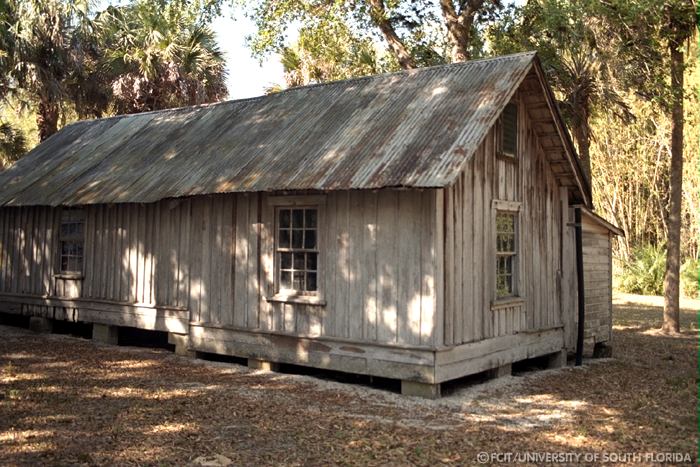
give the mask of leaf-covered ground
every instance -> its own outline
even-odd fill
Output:
[[[700,302],[685,302],[682,337],[664,337],[653,330],[660,325],[660,300],[633,296],[615,297],[614,358],[587,362],[583,367],[533,372],[460,387],[453,394],[435,402],[406,397],[388,391],[355,384],[343,384],[305,376],[252,371],[242,366],[186,359],[163,350],[99,345],[84,339],[58,335],[38,335],[19,328],[0,326],[0,465],[131,465],[244,464],[326,465],[477,464],[479,453],[573,453],[624,458],[627,453],[683,453],[697,461],[697,365],[698,331],[696,315]],[[660,459],[645,457],[643,464]]]

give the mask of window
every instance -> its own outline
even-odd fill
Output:
[[[516,104],[507,104],[503,112],[500,120],[500,129],[499,154],[510,157],[515,158],[517,157],[517,149],[518,143],[517,139],[518,129],[518,109]]]
[[[318,265],[319,261],[318,236],[318,207],[294,207],[277,207],[276,214],[277,235],[276,242],[276,256],[278,291],[284,294],[301,295],[318,295]]]
[[[62,211],[60,230],[60,273],[81,274],[83,270],[84,225],[84,213],[79,210],[72,209]]]
[[[517,212],[501,211],[496,211],[496,293],[497,299],[516,296],[516,280],[518,252],[517,241]]]

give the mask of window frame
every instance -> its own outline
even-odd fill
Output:
[[[494,200],[492,202],[492,249],[491,261],[493,272],[491,275],[492,284],[492,306],[497,307],[498,305],[518,303],[524,301],[521,284],[521,256],[522,252],[521,243],[521,203],[512,201]],[[504,296],[498,296],[498,269],[497,265],[500,255],[498,251],[498,242],[497,217],[499,213],[503,213],[513,215],[514,219],[514,232],[515,238],[514,243],[515,251],[513,255],[507,255],[513,257],[512,280],[512,294]]]
[[[324,235],[325,227],[323,223],[325,219],[325,196],[315,196],[311,195],[301,196],[272,196],[268,198],[272,218],[270,224],[272,231],[270,246],[272,258],[272,295],[265,299],[270,302],[292,303],[323,306],[326,304],[324,296],[324,287],[325,283],[323,273],[325,245]],[[316,291],[301,291],[293,289],[281,289],[281,253],[279,245],[279,212],[283,209],[316,209],[316,249],[301,249],[300,252],[313,252],[317,253],[316,274]],[[291,247],[283,251],[293,254],[295,250]]]
[[[58,237],[58,248],[55,255],[57,259],[55,277],[79,279],[83,278],[85,269],[86,217],[84,209],[72,208],[67,209],[65,208],[61,210],[57,233]],[[64,242],[78,242],[81,244],[82,254],[80,255],[64,255]],[[69,256],[75,258],[80,258],[80,270],[63,269],[63,260],[65,256]],[[82,232],[73,234],[63,232],[63,226],[67,224],[78,224],[82,225]]]
[[[497,136],[496,145],[497,149],[496,153],[498,157],[508,161],[515,162],[519,161],[520,149],[520,141],[519,134],[520,120],[519,116],[520,112],[519,106],[517,102],[511,100],[505,107],[498,119],[497,130]],[[505,131],[504,118],[506,111],[510,108],[515,108],[515,149],[513,154],[504,151]]]
[[[319,252],[318,235],[318,206],[275,206],[275,236],[275,260],[279,262],[276,272],[277,292],[287,295],[314,296],[318,294],[318,256]],[[300,290],[293,288],[294,282],[294,275],[298,271],[304,275],[304,288]],[[282,211],[290,212],[289,227],[285,228],[278,224]],[[302,228],[294,228],[293,211],[302,211]],[[315,212],[316,220],[314,227],[306,227],[306,212]],[[295,229],[303,232],[300,248],[293,246]],[[290,273],[290,288],[282,288],[282,275],[285,271]],[[308,274],[316,274],[316,284],[314,290],[308,290]],[[287,247],[281,246],[281,235],[284,230],[290,233]],[[307,232],[314,232],[314,247],[306,247]],[[309,269],[308,254],[316,254],[316,269]],[[282,256],[286,254],[291,255],[289,268],[282,268]],[[303,266],[299,268],[295,267],[295,255],[304,255]]]

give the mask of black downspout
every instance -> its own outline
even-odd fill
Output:
[[[584,339],[585,304],[584,285],[584,270],[583,261],[582,240],[581,209],[577,207],[575,210],[575,231],[576,253],[578,304],[578,328],[575,366],[582,366]]]

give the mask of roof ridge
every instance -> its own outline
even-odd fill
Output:
[[[303,86],[298,86],[285,89],[269,94],[237,99],[231,99],[215,102],[186,106],[177,107],[127,114],[121,114],[93,119],[78,120],[67,125],[63,128],[86,122],[103,121],[144,115],[173,113],[187,111],[194,111],[198,109],[206,108],[235,103],[252,102],[306,89],[310,89],[335,85],[342,83],[348,83],[372,80],[375,79],[401,75],[409,75],[431,71],[438,69],[463,67],[470,66],[475,63],[500,61],[512,59],[524,56],[535,56],[537,51],[526,51],[511,54],[492,57],[487,57],[461,62],[456,62],[417,68],[356,77],[339,80],[308,84]]]
[[[455,62],[416,68],[405,70],[400,70],[370,75],[361,76],[338,80],[315,83],[285,89],[268,95],[257,96],[254,98],[268,97],[297,90],[311,88],[327,86],[342,83],[348,83],[358,81],[363,81],[392,76],[401,75],[408,75],[430,71],[437,69],[462,67],[469,66],[473,64],[488,61],[496,61],[512,59],[522,56],[535,56],[537,51],[526,51],[517,53],[493,57],[488,57],[460,62]],[[224,102],[236,102],[236,99]]]

